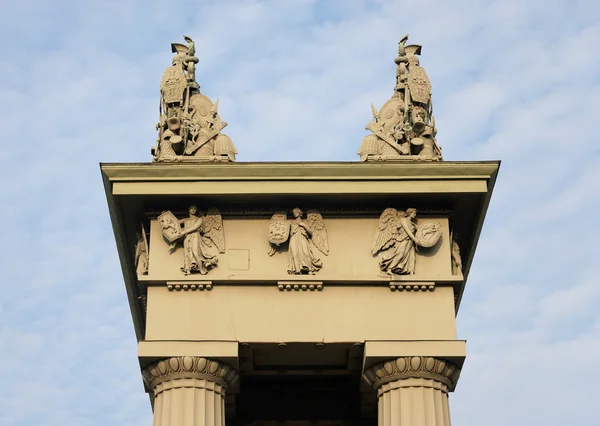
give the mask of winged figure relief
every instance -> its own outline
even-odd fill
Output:
[[[307,212],[307,221],[312,232],[312,240],[314,244],[323,254],[328,255],[329,253],[329,247],[326,228],[325,229],[325,224],[322,216],[318,210],[310,209]]]
[[[158,218],[163,236],[171,245],[171,250],[175,250],[180,242],[183,246],[184,252],[184,258],[181,270],[187,275],[194,273],[207,274],[209,270],[217,266],[219,253],[225,253],[225,241],[222,218],[218,209],[210,207],[205,214],[198,211],[197,207],[193,205],[188,208],[189,216],[183,219],[178,219],[169,211],[163,212]]]
[[[327,233],[322,215],[316,210],[308,210],[306,220],[303,219],[304,212],[299,208],[292,209],[294,219],[288,222],[286,212],[276,212],[272,217],[269,229],[270,257],[274,254],[283,243],[289,241],[288,255],[289,257],[288,274],[314,274],[322,268],[322,262],[315,252],[313,246],[327,256],[329,252]]]
[[[453,275],[462,275],[462,261],[460,252],[460,248],[455,238],[453,236],[451,239],[452,243],[451,250],[452,272]]]
[[[135,261],[136,273],[138,277],[142,275],[148,275],[149,255],[149,250],[148,243],[145,230],[143,224],[141,224],[141,233],[137,233],[137,242],[135,248]]]
[[[379,264],[381,271],[391,275],[415,274],[416,252],[417,246],[426,247],[431,247],[436,244],[441,235],[441,227],[437,222],[427,221],[418,226],[414,222],[417,212],[415,208],[410,208],[405,211],[399,211],[393,208],[386,208],[380,216],[378,227],[375,234],[372,247],[372,255],[379,254]]]

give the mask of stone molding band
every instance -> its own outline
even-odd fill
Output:
[[[236,371],[229,365],[213,360],[202,357],[190,356],[178,356],[164,359],[150,365],[142,371],[144,381],[149,388],[155,390],[158,385],[168,381],[180,379],[196,379],[205,380],[216,383],[226,389],[234,385],[237,381],[239,377]]]
[[[444,393],[448,393],[448,386],[442,382],[431,379],[425,378],[406,378],[408,379],[403,379],[389,382],[382,384],[377,390],[378,397],[385,393],[398,389],[409,388],[428,388],[440,391]]]
[[[190,389],[211,391],[224,397],[227,389],[216,382],[206,379],[177,378],[179,379],[169,380],[158,383],[154,389],[154,396],[156,397],[164,392],[176,389]]]
[[[460,369],[455,365],[449,362],[437,358],[420,356],[415,356],[411,357],[400,357],[395,359],[391,359],[375,365],[369,369],[365,370],[363,377],[366,383],[376,389],[387,383],[399,380],[416,378],[429,379],[439,382],[447,386],[450,391],[454,390],[460,374]]]

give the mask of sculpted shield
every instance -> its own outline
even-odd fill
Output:
[[[192,111],[192,120],[199,123],[203,127],[207,126],[211,117],[211,111],[213,110],[214,106],[213,102],[206,96],[202,94],[197,93],[190,97],[189,104],[190,111]]]
[[[269,242],[273,244],[278,246],[288,240],[290,231],[290,224],[287,220],[287,216],[285,212],[276,212],[272,217],[270,222],[268,234],[268,238]]]
[[[171,243],[175,242],[175,241],[181,237],[181,227],[178,219],[170,211],[166,211],[161,213],[158,217],[158,221],[161,228],[162,235]]]
[[[399,100],[399,98],[392,98],[384,104],[379,112],[381,123],[386,131],[390,132],[394,129],[396,125],[403,122],[404,118],[404,103]]]
[[[431,93],[431,84],[429,79],[423,67],[417,66],[411,66],[408,77],[408,85],[412,99],[417,102],[427,104],[429,101]]]
[[[433,247],[439,240],[441,236],[441,226],[436,222],[431,221],[427,221],[418,225],[418,227],[415,236],[418,242],[418,245],[425,248]]]
[[[183,69],[179,66],[171,66],[166,69],[161,80],[160,89],[165,103],[169,104],[174,103],[182,103],[183,99],[184,91],[187,86],[187,80]]]

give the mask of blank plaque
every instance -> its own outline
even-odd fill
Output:
[[[249,264],[250,250],[246,249],[229,249],[228,252],[229,269],[236,270],[249,270]]]

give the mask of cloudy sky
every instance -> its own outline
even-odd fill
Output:
[[[0,320],[0,425],[151,425],[151,410],[137,366],[136,344],[98,166],[98,162],[147,162],[154,142],[160,77],[171,59],[170,44],[186,33],[197,40],[198,80],[207,96],[220,98],[220,113],[239,152],[238,161],[309,160],[353,161],[370,117],[370,101],[379,108],[393,93],[397,42],[407,32],[411,42],[423,45],[422,63],[432,80],[439,141],[446,160],[502,160],[502,166],[458,318],[459,337],[468,340],[468,358],[457,390],[450,398],[454,424],[463,426],[538,425],[596,425],[597,390],[600,379],[600,263],[598,256],[600,193],[600,152],[592,124],[600,119],[600,2],[593,0],[318,1],[314,0],[163,1],[137,0],[70,1],[0,0],[0,116],[4,125],[0,154],[2,217]]]

